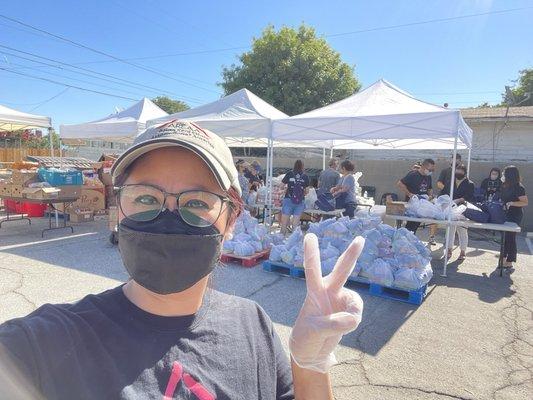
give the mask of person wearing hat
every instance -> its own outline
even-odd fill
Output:
[[[224,238],[229,235],[242,208],[238,176],[229,149],[221,138],[191,123],[175,120],[149,128],[138,136],[132,145],[114,164],[112,174],[119,206],[118,231],[120,256],[131,279],[117,287],[98,294],[91,294],[72,304],[44,305],[25,317],[12,320],[0,325],[0,392],[4,399],[146,399],[150,398],[214,400],[231,399],[333,399],[328,370],[335,362],[333,351],[343,335],[355,329],[361,320],[363,304],[358,294],[343,287],[364,245],[363,238],[356,238],[341,257],[332,273],[322,278],[317,237],[311,234],[305,236],[304,245],[307,295],[289,338],[290,362],[267,314],[253,301],[221,293],[209,287],[209,278],[219,259]]]

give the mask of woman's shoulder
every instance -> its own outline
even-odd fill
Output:
[[[215,311],[216,315],[220,316],[224,315],[226,319],[232,320],[237,324],[241,324],[253,326],[259,326],[270,331],[272,328],[272,322],[270,318],[263,308],[259,304],[252,300],[245,298],[225,293],[215,290],[211,290],[210,299],[211,307],[211,311]]]

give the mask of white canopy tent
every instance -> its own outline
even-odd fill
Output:
[[[273,120],[272,140],[280,141],[315,140],[332,140],[332,148],[353,149],[371,148],[378,149],[438,149],[449,148],[453,149],[453,164],[455,165],[457,148],[469,148],[468,165],[470,164],[470,151],[472,143],[472,130],[466,125],[459,111],[427,103],[420,100],[382,79],[360,92],[340,101],[318,109],[288,118]],[[452,169],[451,182],[455,180],[455,169]],[[446,274],[447,256],[445,256],[444,276]],[[272,177],[272,161],[268,173]],[[449,245],[447,233],[446,238],[446,251]],[[449,194],[453,198],[453,184]]]
[[[21,112],[4,106],[0,105],[0,131],[13,131],[25,129],[42,128],[46,128],[48,131],[48,135],[50,135],[50,130],[52,126],[50,117]],[[54,157],[53,142],[51,139],[50,142],[51,156]]]
[[[0,131],[14,131],[23,129],[40,128],[51,128],[51,120],[49,117],[26,113],[19,111],[0,105]]]
[[[133,141],[136,135],[143,131],[146,127],[146,122],[151,119],[167,116],[168,114],[147,98],[144,98],[127,109],[98,120],[80,124],[64,125],[60,125],[60,138],[74,138],[93,139],[113,141]]]

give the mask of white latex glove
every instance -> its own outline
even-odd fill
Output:
[[[363,302],[360,296],[355,292],[344,287],[364,246],[364,239],[357,236],[347,249],[340,257],[331,273],[322,278],[318,240],[314,234],[307,234],[304,239],[304,262],[307,290],[307,295],[291,333],[289,341],[289,347],[292,358],[296,364],[302,368],[309,369],[322,373],[326,373],[330,367],[337,363],[333,352],[343,335],[356,329],[362,319]]]

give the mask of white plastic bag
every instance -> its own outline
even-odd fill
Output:
[[[223,252],[227,254],[229,254],[233,253],[234,249],[235,242],[231,240],[225,240],[223,243]]]
[[[281,256],[282,252],[286,251],[285,245],[281,244],[280,245],[276,245],[272,246],[269,257],[269,260],[273,262],[280,262],[281,260]]]
[[[382,285],[387,286],[391,286],[394,280],[394,276],[390,267],[383,259],[377,258],[372,264],[369,268],[367,272],[368,279],[373,282]]]
[[[415,290],[420,288],[429,282],[433,276],[433,272],[430,263],[422,267],[413,269],[411,268],[400,267],[394,274],[394,286],[405,289],[410,290]]]
[[[243,242],[235,242],[234,249],[234,254],[238,256],[250,256],[254,254],[255,252],[253,245],[251,243]]]
[[[305,197],[305,201],[304,199],[306,209],[314,209],[315,207],[315,202],[317,201],[317,197],[316,190],[312,187],[310,188],[309,189],[308,193]]]

